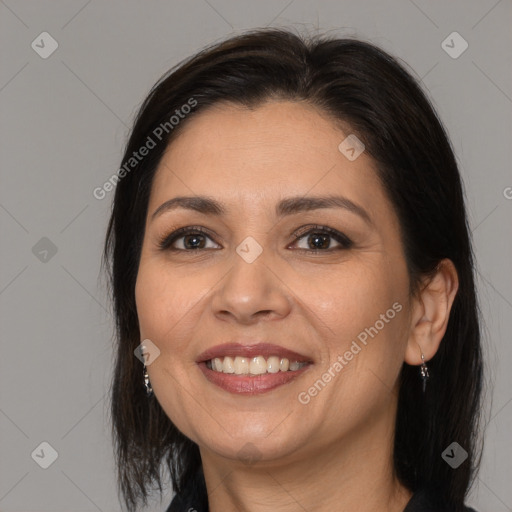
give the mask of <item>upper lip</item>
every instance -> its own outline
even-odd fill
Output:
[[[217,357],[222,358],[228,356],[232,357],[241,356],[253,357],[262,356],[266,358],[273,356],[277,356],[281,358],[286,358],[291,361],[304,362],[312,362],[310,357],[274,344],[268,343],[245,344],[239,343],[224,343],[226,344],[217,345],[208,349],[200,354],[197,359],[197,363],[208,361]]]

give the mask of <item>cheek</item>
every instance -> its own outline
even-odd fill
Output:
[[[360,361],[361,365],[368,366],[377,379],[381,379],[385,382],[392,381],[402,364],[405,347],[404,327],[406,323],[406,305],[407,279],[404,271],[399,264],[395,268],[395,273],[391,274],[385,263],[371,268],[362,268],[360,272],[352,276],[352,285],[347,287],[351,292],[343,295],[345,307],[340,320],[340,329],[347,333],[350,345],[354,340],[361,348],[361,352],[356,356]]]
[[[165,412],[177,428],[188,433],[193,429],[193,422],[188,420],[194,417],[193,410],[197,405],[191,400],[188,390],[192,388],[187,365],[176,364],[177,360],[188,359],[187,348],[191,333],[198,326],[193,314],[193,307],[201,295],[192,287],[183,286],[158,262],[141,260],[135,288],[135,297],[140,330],[141,340],[149,339],[159,348],[160,354],[148,368],[149,376],[154,393]]]
[[[389,270],[388,265],[377,258],[368,258],[364,261],[353,261],[341,265],[332,272],[320,274],[306,279],[295,276],[294,283],[294,292],[306,306],[305,312],[311,311],[315,313],[311,318],[331,341],[331,349],[341,349],[362,333],[376,324],[380,334],[384,334],[392,339],[401,328],[405,298],[408,284],[403,266],[395,263],[393,275]],[[402,312],[396,310],[401,308]]]
[[[140,334],[142,339],[148,338],[153,340],[159,338],[158,334],[162,327],[162,323],[167,306],[167,302],[161,277],[151,267],[142,260],[140,265],[135,288],[135,296],[137,313],[140,329]]]
[[[188,364],[194,356],[190,342],[198,328],[199,318],[204,307],[204,300],[208,300],[208,293],[218,278],[217,274],[200,277],[194,276],[186,269],[171,271],[165,261],[159,261],[149,259],[141,260],[135,290],[136,303],[141,339],[149,339],[159,347],[162,357],[160,363],[173,359],[173,368],[175,368],[176,355]]]
[[[328,279],[302,282],[300,294],[308,308],[316,313],[319,331],[326,333],[323,341],[326,351],[326,357],[319,371],[335,374],[332,387],[323,397],[327,400],[331,394],[336,396],[335,403],[354,404],[353,410],[364,409],[363,404],[368,406],[387,403],[389,392],[394,386],[403,362],[406,339],[406,326],[407,322],[406,303],[408,283],[404,265],[394,264],[395,273],[391,274],[386,263],[373,261],[372,264],[360,264],[342,267]]]
[[[190,293],[186,294],[186,289],[177,285],[165,269],[155,263],[141,261],[137,278],[135,290],[136,307],[140,330],[141,339],[149,338],[162,349],[166,346],[166,341],[172,334],[173,328],[185,314],[190,305]]]

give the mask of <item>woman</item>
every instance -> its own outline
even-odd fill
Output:
[[[267,29],[240,35],[206,49],[179,65],[157,83],[141,107],[130,136],[119,175],[104,253],[109,265],[117,329],[117,356],[111,406],[120,491],[130,512],[147,498],[152,483],[162,489],[161,462],[168,469],[176,495],[167,511],[355,510],[366,511],[468,511],[463,502],[479,464],[478,424],[482,381],[482,364],[471,246],[460,177],[447,135],[420,87],[396,60],[375,46],[350,39],[302,38],[285,30]]]

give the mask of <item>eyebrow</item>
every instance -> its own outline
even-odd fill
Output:
[[[292,197],[281,200],[276,206],[275,213],[278,218],[306,211],[330,208],[342,208],[358,215],[368,224],[373,225],[372,220],[366,210],[349,199],[342,196],[338,196],[328,195],[329,196]],[[176,209],[181,208],[196,211],[203,214],[221,216],[226,215],[229,211],[223,204],[213,199],[206,196],[179,196],[166,201],[157,208],[151,216],[151,220],[164,213]]]

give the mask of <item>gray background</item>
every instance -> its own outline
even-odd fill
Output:
[[[0,86],[2,172],[0,195],[1,246],[0,291],[2,356],[0,360],[0,511],[120,511],[116,490],[106,398],[112,367],[112,320],[100,271],[100,256],[112,193],[100,202],[91,193],[118,169],[126,137],[137,108],[155,81],[171,66],[207,44],[247,29],[265,26],[289,26],[370,40],[407,62],[415,75],[421,78],[449,132],[463,173],[478,266],[478,284],[485,331],[484,345],[493,393],[488,392],[486,442],[482,470],[468,502],[481,512],[512,511],[511,463],[512,385],[510,331],[512,327],[511,217],[512,207],[511,141],[512,79],[512,3],[508,0],[433,2],[417,0],[371,1],[344,0],[308,2],[302,0],[262,1],[197,0],[186,2],[98,1],[30,1],[0,0],[1,51]],[[45,440],[59,453],[49,469],[42,469],[30,455]],[[458,58],[451,58],[440,44],[456,30],[470,45]],[[44,60],[30,45],[45,30],[58,42],[58,49]],[[169,488],[161,504],[155,499],[152,511],[164,510],[171,498]]]

